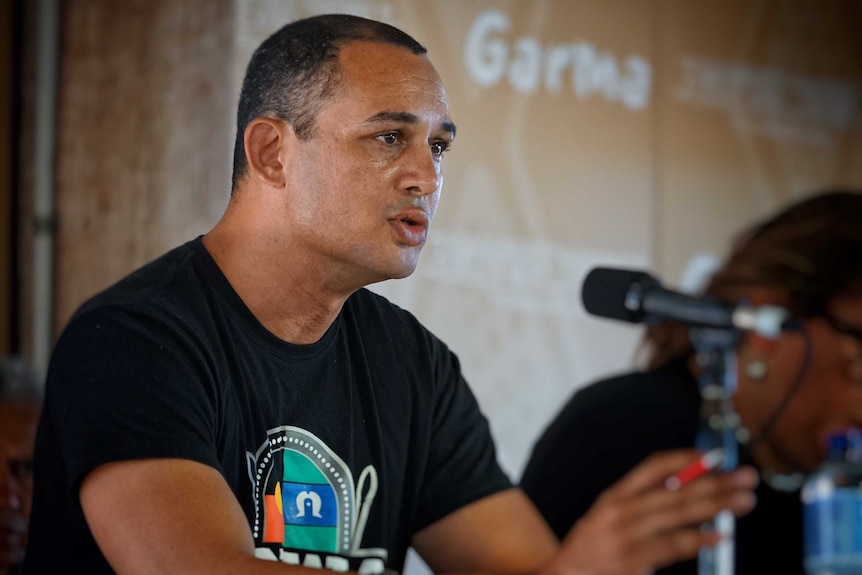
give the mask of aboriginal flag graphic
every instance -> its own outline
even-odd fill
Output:
[[[275,481],[273,492],[265,494],[265,516],[264,543],[278,543],[287,547],[326,552],[338,552],[338,504],[336,492],[325,476],[312,461],[303,454],[285,449],[282,454],[283,471],[280,480]]]
[[[373,547],[366,548],[361,545],[368,517],[378,489],[377,474],[373,464],[364,467],[356,484],[349,466],[319,438],[307,430],[292,426],[282,426],[268,430],[266,440],[255,453],[247,452],[248,473],[253,485],[256,511],[251,526],[258,556],[275,560],[297,561],[300,553],[319,554],[332,562],[334,557],[357,558],[369,574],[371,568],[383,570],[388,553],[385,548]]]

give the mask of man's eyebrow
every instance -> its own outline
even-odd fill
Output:
[[[456,127],[453,121],[445,121],[440,124],[441,129],[450,133],[450,138],[454,139],[456,132]]]
[[[420,122],[418,115],[408,112],[393,112],[385,111],[376,114],[367,119],[365,123],[371,124],[392,122],[414,125]],[[454,122],[448,120],[440,123],[439,129],[450,133],[450,137],[454,139],[456,132],[456,127]]]

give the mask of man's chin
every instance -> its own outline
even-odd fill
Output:
[[[368,284],[378,283],[389,280],[397,280],[406,278],[413,274],[417,266],[415,263],[411,264],[406,263],[398,267],[384,271],[379,274],[377,278],[373,278]]]
[[[415,266],[408,269],[404,269],[390,273],[389,275],[378,280],[378,281],[395,280],[404,279],[412,275],[415,270]]]

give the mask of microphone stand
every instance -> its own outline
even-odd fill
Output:
[[[703,452],[718,448],[723,451],[721,471],[730,471],[738,466],[738,445],[735,433],[739,425],[739,418],[730,399],[737,389],[736,347],[740,334],[738,329],[692,327],[689,331],[689,337],[697,353],[696,358],[701,369],[698,383],[701,399],[699,428],[695,439],[696,447]],[[703,525],[702,529],[717,532],[723,539],[713,547],[701,547],[698,558],[698,575],[733,575],[735,570],[734,547],[735,517],[728,509],[718,513],[712,521]]]

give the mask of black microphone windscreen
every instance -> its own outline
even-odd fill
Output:
[[[643,321],[644,313],[640,309],[632,310],[626,308],[625,303],[628,294],[639,286],[645,288],[660,285],[657,281],[645,272],[598,267],[591,270],[587,275],[583,283],[582,294],[582,302],[587,312],[593,315],[635,323]]]

